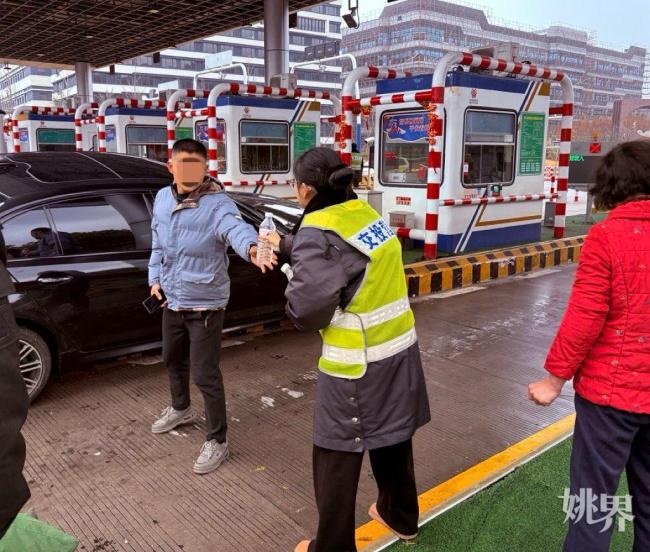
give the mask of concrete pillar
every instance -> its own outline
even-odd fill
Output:
[[[93,102],[93,92],[92,69],[89,63],[85,62],[75,62],[75,71],[77,90],[78,104],[89,102]]]
[[[0,109],[0,154],[4,154],[8,152],[6,139],[7,137],[4,132],[5,118],[6,113]]]
[[[264,36],[265,58],[265,81],[268,86],[272,77],[279,74],[284,74],[289,72],[289,15],[288,0],[264,0]]]

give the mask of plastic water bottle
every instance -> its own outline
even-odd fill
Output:
[[[262,239],[258,239],[258,260],[260,263],[265,262],[270,262],[272,257],[272,246],[269,242]],[[263,238],[276,232],[276,227],[271,213],[266,213],[264,219],[259,228],[259,238]]]

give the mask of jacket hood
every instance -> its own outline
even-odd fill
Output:
[[[641,200],[631,201],[617,207],[611,211],[608,218],[643,220],[650,220],[650,199],[645,199]]]

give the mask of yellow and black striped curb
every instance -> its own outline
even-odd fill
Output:
[[[574,263],[578,261],[585,236],[556,240],[496,251],[472,254],[465,256],[414,263],[405,267],[409,296],[414,297],[471,286],[480,283],[569,263]]]

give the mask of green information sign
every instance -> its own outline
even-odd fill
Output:
[[[316,138],[316,123],[295,123],[293,131],[293,137],[294,159],[298,158],[303,153],[317,145]]]
[[[519,165],[519,175],[530,175],[541,174],[543,169],[544,149],[545,115],[542,113],[522,113]]]
[[[184,127],[176,127],[175,132],[176,141],[177,140],[189,138],[193,138],[193,130],[192,128]]]
[[[71,129],[37,129],[37,142],[40,144],[75,144],[75,132]]]

